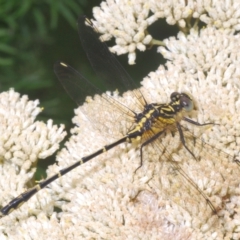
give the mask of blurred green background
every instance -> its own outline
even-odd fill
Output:
[[[100,6],[100,0],[60,0],[56,1],[46,0],[39,1],[25,0],[21,1],[11,0],[6,1],[0,0],[0,84],[1,92],[13,87],[17,92],[28,95],[31,100],[40,99],[40,107],[44,107],[44,111],[38,116],[39,120],[45,121],[48,119],[53,119],[55,124],[64,123],[68,132],[72,125],[71,120],[74,114],[73,109],[77,107],[64,91],[53,72],[53,64],[58,60],[62,60],[78,69],[89,79],[94,78],[94,73],[89,64],[81,47],[77,31],[76,21],[79,15],[84,14],[91,18],[93,6]],[[133,67],[127,64],[127,54],[118,58],[133,78],[139,81],[151,71],[154,71],[160,64],[164,62],[162,56],[156,53],[156,47],[143,53],[138,53],[136,63]],[[149,30],[156,38],[161,40],[165,38],[176,34],[177,28],[168,26],[163,19],[158,24],[154,24]],[[52,164],[56,156],[52,157],[40,162],[37,179],[44,177],[46,165]]]

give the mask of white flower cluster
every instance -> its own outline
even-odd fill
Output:
[[[175,91],[191,93],[195,102],[195,107],[188,117],[200,123],[215,123],[204,127],[196,126],[181,120],[182,125],[187,128],[184,132],[186,144],[195,153],[196,159],[180,144],[179,134],[168,134],[143,149],[143,166],[136,172],[140,162],[140,150],[137,144],[122,144],[84,164],[52,183],[50,188],[43,190],[17,210],[0,220],[0,239],[152,239],[235,239],[240,239],[240,167],[234,160],[240,160],[239,152],[240,140],[240,91],[239,87],[240,73],[240,60],[238,26],[237,2],[223,1],[141,1],[109,0],[102,3],[100,8],[95,8],[94,13],[97,21],[96,25],[106,38],[113,36],[119,38],[120,47],[133,55],[136,48],[145,45],[143,39],[150,37],[144,34],[147,26],[159,18],[165,18],[169,24],[179,23],[181,29],[187,25],[189,16],[206,22],[207,26],[197,31],[196,27],[189,29],[188,36],[179,31],[177,38],[164,39],[165,46],[158,49],[168,61],[144,79],[141,91],[148,102],[168,103],[170,94]],[[94,152],[124,135],[131,126],[127,122],[127,118],[104,102],[102,98],[98,95],[76,110],[74,121],[77,125],[72,131],[72,136],[57,157],[58,164],[48,168],[48,176],[55,174],[60,170],[78,161],[83,157]],[[122,98],[115,93],[116,100],[136,111],[139,105],[131,92],[126,92]],[[13,195],[17,184],[14,180],[8,189]],[[5,192],[1,192],[5,202],[13,197]],[[134,36],[140,32],[144,33],[139,41],[135,41]],[[9,161],[19,162],[19,153],[16,159],[8,157]],[[134,50],[130,52],[128,47],[132,44]],[[210,201],[217,213],[212,212]],[[59,209],[58,213],[53,211],[53,207]],[[154,17],[148,17],[150,10]],[[1,156],[7,155],[1,150]],[[202,195],[195,188],[202,190]]]
[[[111,51],[117,53],[118,55],[122,54],[129,53],[129,63],[134,65],[136,57],[136,49],[141,51],[145,51],[147,46],[151,43],[152,38],[146,31],[148,26],[156,20],[154,16],[149,18],[150,7],[148,1],[140,0],[135,0],[129,1],[127,0],[117,1],[109,0],[111,1],[102,2],[100,7],[94,7],[93,12],[94,16],[97,21],[93,21],[100,33],[103,33],[102,40],[106,41],[114,37],[116,40],[116,45],[111,48]]]
[[[184,131],[187,144],[201,161],[192,158],[185,148],[179,148],[179,135],[160,138],[160,142],[154,142],[155,152],[150,146],[144,149],[144,162],[141,169],[135,173],[140,161],[139,150],[124,144],[94,159],[52,184],[55,192],[54,198],[65,199],[66,204],[58,203],[64,211],[61,215],[61,223],[68,226],[67,237],[74,236],[75,239],[93,238],[140,239],[225,239],[239,239],[239,230],[240,191],[239,182],[240,167],[234,160],[239,158],[240,128],[240,101],[239,78],[240,62],[239,43],[238,36],[232,31],[219,31],[211,27],[185,37],[180,33],[178,39],[169,39],[166,43],[168,49],[160,49],[170,61],[144,79],[142,91],[148,102],[169,103],[169,96],[174,91],[191,93],[195,102],[196,107],[190,117],[201,123],[215,123],[220,125],[209,126],[205,128],[183,123],[197,137],[194,141],[188,131]],[[120,137],[118,132],[125,132],[124,127],[126,123],[122,120],[122,116],[111,109],[98,97],[76,111],[77,116],[74,120],[78,126],[85,126],[73,130],[74,135],[67,145],[68,149],[61,152],[58,159],[60,168],[68,166],[78,160],[80,156],[86,156],[112,141],[112,136]],[[125,94],[124,98],[116,97],[118,101],[135,110],[138,105],[131,92]],[[217,212],[216,216],[202,195],[191,185],[190,180],[185,176],[189,176],[192,180],[210,199]],[[113,132],[100,131],[106,124]],[[181,164],[168,163],[169,157]],[[171,153],[171,156],[162,154],[166,150]],[[88,118],[82,116],[82,112],[87,113]],[[92,127],[93,118],[97,124]],[[52,173],[58,170],[53,168]],[[167,149],[162,148],[167,145]]]
[[[36,116],[41,112],[41,108],[37,107],[39,103],[38,100],[34,101],[29,101],[27,96],[20,97],[20,95],[13,90],[9,90],[8,92],[4,92],[0,94],[0,154],[1,163],[0,165],[1,177],[1,186],[0,190],[1,200],[1,206],[5,205],[11,199],[21,194],[31,181],[35,172],[35,168],[38,160],[43,159],[53,154],[59,148],[59,144],[67,133],[63,131],[65,126],[56,127],[50,119],[46,124],[39,121],[35,121]]]
[[[147,30],[149,26],[159,19],[165,19],[168,24],[171,25],[177,24],[185,32],[191,28],[191,21],[201,21],[209,27],[212,26],[221,29],[230,29],[235,31],[240,29],[240,2],[236,1],[232,2],[228,0],[218,1],[211,1],[207,0],[199,1],[192,0],[186,1],[173,0],[169,1],[159,1],[151,0],[147,1],[139,0],[123,0],[119,1],[113,0],[107,0],[101,3],[100,7],[95,7],[93,10],[94,18],[96,19],[95,24],[98,28],[99,32],[103,34],[102,39],[104,41],[108,40],[114,37],[116,45],[110,48],[112,52],[119,54],[117,55],[128,53],[128,58],[129,64],[134,64],[136,57],[136,50],[145,51],[147,47],[156,43]]]

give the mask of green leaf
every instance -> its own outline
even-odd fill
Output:
[[[12,58],[1,58],[0,56],[0,65],[3,66],[7,66],[12,65],[14,61],[13,60]]]
[[[0,51],[5,53],[12,54],[16,54],[17,50],[16,49],[5,44],[1,44],[0,42]]]
[[[42,13],[39,9],[35,9],[34,8],[33,13],[37,27],[38,31],[41,36],[45,36],[47,32],[46,26],[45,19]]]

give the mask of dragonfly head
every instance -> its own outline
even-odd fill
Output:
[[[173,92],[170,97],[171,99],[171,105],[178,109],[180,111],[182,109],[183,109],[188,112],[192,111],[193,107],[193,101],[191,97],[187,94],[185,93]]]

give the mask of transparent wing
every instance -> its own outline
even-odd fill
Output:
[[[180,182],[179,186],[177,191],[181,192],[178,196],[186,196],[186,192],[183,192],[182,184],[190,186],[185,189],[191,189],[191,195],[192,199],[203,199],[199,201],[207,204],[212,211],[212,213],[215,213],[222,209],[225,203],[235,194],[233,189],[237,189],[239,185],[239,178],[240,170],[237,164],[239,163],[237,157],[227,153],[215,147],[202,140],[201,135],[196,136],[186,127],[181,125],[187,147],[193,152],[195,158],[187,151],[181,143],[178,130],[173,128],[171,129],[169,134],[166,133],[167,137],[159,138],[151,144],[154,148],[156,152],[159,152],[159,161],[161,162],[174,172],[174,179],[175,183]],[[161,177],[161,171],[159,171],[159,177]],[[215,202],[211,199],[218,199]],[[184,201],[182,199],[178,201]],[[204,131],[204,126],[202,130]]]
[[[136,87],[132,79],[117,60],[108,49],[107,45],[99,40],[99,37],[92,24],[84,15],[78,18],[78,25],[80,40],[91,64],[102,82],[101,86],[97,87],[93,84],[80,73],[66,63],[58,62],[54,64],[54,71],[66,91],[73,100],[79,105],[83,103],[86,95],[88,96],[92,96],[96,93],[100,95],[107,90],[110,91],[124,91],[133,89]],[[104,105],[109,112],[112,111],[112,122],[116,122],[116,119],[119,120],[128,118],[130,121],[134,121],[135,112],[131,110],[128,104],[125,104],[106,94],[102,95],[102,101],[99,106],[100,108]],[[133,99],[131,105],[134,105],[135,109],[142,110],[146,104],[146,102],[139,90],[133,90],[132,95],[136,99]],[[89,111],[83,112],[84,114],[94,126],[94,123],[96,116],[90,116]],[[101,131],[108,128],[104,127],[105,123],[103,120]],[[91,24],[87,26],[85,23],[86,21]],[[100,119],[97,123],[101,124]]]
[[[172,126],[171,129],[165,131],[161,136],[150,143],[148,147],[153,148],[156,153],[154,159],[160,162],[163,168],[167,168],[171,174],[170,180],[162,179],[162,169],[157,169],[159,177],[163,183],[170,181],[171,183],[164,189],[163,194],[169,194],[168,197],[173,198],[177,195],[182,197],[182,199],[178,199],[179,203],[190,195],[192,199],[197,199],[201,204],[204,203],[208,205],[210,210],[215,213],[222,209],[225,202],[234,195],[234,191],[231,189],[238,189],[239,182],[238,180],[240,172],[238,165],[238,159],[234,156],[230,155],[219,149],[205,142],[198,136],[196,136],[186,127],[181,126],[183,131],[185,141],[188,148],[194,153],[195,159],[193,157],[184,147],[181,142],[178,130]],[[145,152],[149,153],[151,151],[143,149],[143,164],[149,157]],[[143,138],[149,139],[155,134],[147,131]],[[191,203],[189,203],[189,211],[191,211]],[[212,199],[219,199],[215,203]]]
[[[81,108],[81,111],[88,120],[96,130],[100,131],[102,135],[107,134],[107,132],[111,132],[109,129],[109,125],[112,125],[123,120],[126,122],[134,122],[135,113],[129,108],[119,100],[115,97],[105,94],[100,95],[97,97],[95,104],[87,106]],[[103,92],[84,77],[84,76],[69,65],[65,63],[61,62],[56,62],[54,65],[54,71],[59,80],[68,94],[78,105],[82,105],[85,99],[86,95],[90,96],[96,93],[100,94]],[[111,115],[105,118],[101,117],[105,112],[111,113]],[[116,135],[116,138],[120,137],[126,134],[127,130],[120,135]],[[137,105],[136,101],[132,103]],[[116,130],[119,128],[116,126]]]
[[[79,35],[82,45],[91,64],[96,73],[100,78],[103,82],[105,87],[104,91],[108,90],[113,91],[117,90],[121,93],[126,92],[124,91],[132,90],[137,88],[133,80],[118,61],[113,54],[109,51],[108,47],[105,43],[100,41],[98,32],[96,28],[94,28],[93,23],[88,19],[84,16],[80,16],[78,20],[78,27]],[[139,90],[137,92],[135,89],[134,93],[137,99],[145,104],[147,104],[143,96]]]
[[[101,90],[96,87],[81,74],[69,65],[65,63],[61,62],[56,62],[54,65],[54,71],[56,75],[66,91],[73,100],[79,105],[80,105],[84,102],[85,98],[85,96],[90,96],[96,93],[101,93]]]

